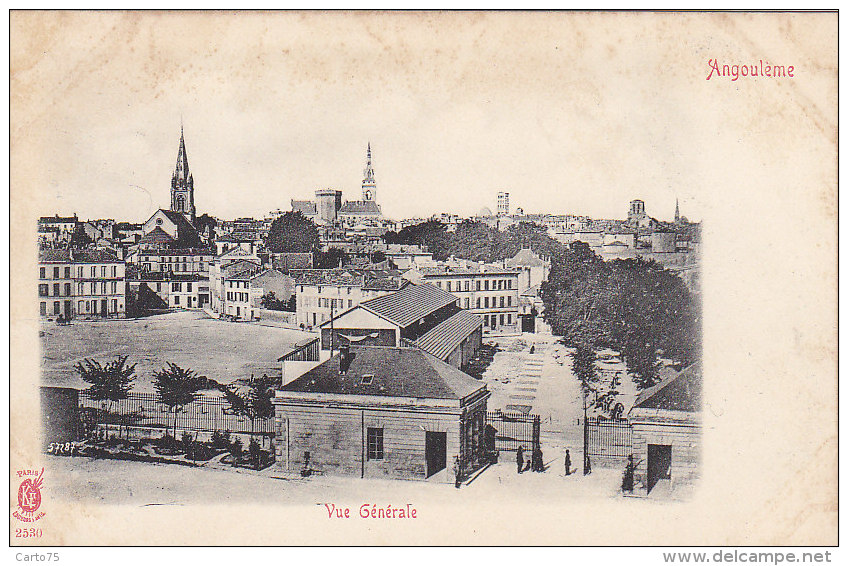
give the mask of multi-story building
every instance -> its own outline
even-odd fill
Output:
[[[167,272],[177,274],[183,274],[200,275],[208,278],[210,269],[214,256],[211,250],[200,248],[188,248],[184,249],[161,249],[139,250],[137,262],[141,271],[152,272]]]
[[[479,264],[472,262],[463,262],[456,266],[445,264],[434,266],[415,267],[404,274],[409,280],[429,282],[459,297],[459,306],[483,317],[483,331],[510,333],[518,331],[519,281],[520,270],[491,264]]]
[[[225,309],[226,293],[232,291],[228,286],[227,281],[243,275],[253,275],[262,270],[262,263],[259,257],[240,248],[234,248],[214,258],[210,268],[209,277],[210,307],[214,312],[221,314],[228,314]]]
[[[248,320],[255,320],[260,318],[261,300],[263,295],[272,291],[278,299],[285,301],[291,296],[293,285],[291,277],[274,269],[267,269],[262,271],[252,273],[248,270],[232,276],[225,278],[222,313],[235,319]]]
[[[314,328],[334,316],[358,305],[365,300],[385,295],[403,288],[407,283],[398,271],[386,270],[352,269],[331,269],[327,270],[306,270],[291,273],[295,277],[297,324],[304,328]]]
[[[76,229],[78,222],[78,217],[75,215],[71,217],[61,217],[58,215],[51,217],[40,217],[38,222],[39,245],[59,245],[69,243]]]
[[[182,274],[172,273],[167,275],[169,280],[165,284],[169,286],[168,299],[168,306],[172,308],[189,309],[200,308],[209,303],[209,278],[195,274]]]
[[[125,302],[126,292],[124,263],[115,255],[105,250],[56,249],[58,250],[42,250],[39,255],[39,283],[40,315],[49,317],[62,315],[65,319],[83,316],[122,317],[126,314]]]

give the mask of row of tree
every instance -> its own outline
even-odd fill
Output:
[[[173,413],[173,437],[176,437],[176,423],[178,413],[198,398],[201,391],[216,385],[222,392],[229,405],[230,414],[245,417],[251,421],[251,434],[255,431],[256,420],[271,418],[274,412],[271,400],[274,394],[274,380],[265,376],[258,378],[251,377],[244,385],[237,387],[232,385],[224,386],[197,374],[193,370],[183,368],[169,361],[161,370],[154,372],[154,385],[160,402],[167,406]],[[74,366],[81,378],[90,385],[86,390],[92,400],[107,402],[111,414],[115,403],[128,398],[136,373],[136,364],[127,364],[128,356],[119,356],[113,360],[104,364],[92,359],[86,359]]]

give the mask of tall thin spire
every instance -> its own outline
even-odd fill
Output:
[[[363,173],[362,190],[363,200],[367,201],[376,200],[376,181],[374,176],[374,172],[372,164],[372,154],[369,140],[367,145],[366,166]]]
[[[171,210],[182,213],[193,223],[195,219],[195,213],[193,183],[193,177],[190,172],[184,137],[184,130],[181,117],[181,133],[177,159],[175,169],[172,177],[171,188]]]
[[[676,204],[675,211],[674,220],[676,223],[680,221],[679,201],[680,200],[676,198]]]

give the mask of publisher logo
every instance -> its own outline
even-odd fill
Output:
[[[18,470],[18,477],[24,478],[19,486],[17,496],[17,509],[13,512],[13,516],[19,520],[25,522],[34,522],[45,516],[44,512],[38,512],[42,502],[41,490],[43,483],[44,468],[39,471],[33,470]]]

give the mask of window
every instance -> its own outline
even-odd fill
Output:
[[[512,289],[512,280],[510,279],[511,280],[507,280],[507,289]]]
[[[485,297],[484,300],[484,308],[489,308],[489,297]]]
[[[508,296],[507,297],[507,306],[512,306],[511,295],[510,295]]]
[[[116,281],[112,281],[111,284],[111,294],[116,294],[117,292],[117,283]]]
[[[451,292],[451,283],[452,282],[448,281],[446,283],[446,290],[447,292]]]
[[[156,283],[156,290],[157,292],[161,292],[161,283]]]
[[[60,276],[60,268],[58,267],[54,267],[53,270],[53,278],[58,279]]]
[[[86,301],[78,301],[78,312],[83,313],[81,312],[85,312],[85,309]]]
[[[77,272],[78,277],[81,278],[83,277],[83,267],[81,266],[79,266]]]
[[[114,266],[114,264],[111,268],[111,276],[112,278],[116,278],[117,276],[117,266]]]
[[[106,293],[106,283],[107,282],[103,281],[101,283],[101,294],[105,295]]]
[[[481,308],[481,299],[478,297],[476,300],[476,308]]]
[[[79,295],[83,295],[84,293],[84,283],[79,282],[77,287],[78,291],[77,294]]]
[[[179,282],[172,282],[172,287],[171,291],[174,292],[179,292],[181,289],[181,283]]]
[[[348,308],[352,308],[353,304],[353,303],[352,299],[349,299],[348,302]]]
[[[54,301],[53,306],[53,314],[56,315],[60,314],[60,302],[58,301]]]
[[[94,278],[96,277],[96,266],[91,266],[90,271],[91,277]]]
[[[118,313],[118,306],[117,301],[118,300],[114,299],[112,301],[112,312]]]
[[[39,284],[39,295],[40,297],[44,297],[49,296],[49,285],[47,284]]]
[[[485,280],[484,285],[484,289],[488,291],[489,289],[489,280]]]
[[[465,291],[469,291],[470,289],[470,282],[469,280],[465,280],[464,285],[464,289]]]
[[[71,283],[65,283],[64,286],[64,295],[67,296],[71,296]]]
[[[511,314],[507,314],[507,324],[510,325],[512,324],[512,316]]]
[[[46,277],[46,268],[42,267],[41,267],[39,271],[40,275],[39,275],[41,279],[45,279]]]
[[[383,442],[383,428],[373,428],[369,427],[367,430],[367,456],[368,460],[382,460],[384,457]]]
[[[107,270],[105,265],[103,266],[101,266],[101,277],[104,278],[106,277]]]
[[[467,309],[468,309],[470,305],[470,301],[469,298],[465,298],[464,301],[464,308]]]
[[[481,284],[480,280],[476,280],[476,291],[480,291],[481,289]],[[478,305],[479,308],[479,303]],[[477,301],[479,302],[479,300]]]
[[[505,297],[501,296],[500,299],[499,304],[500,302],[500,306],[502,309],[505,305]]]
[[[65,267],[64,270],[64,278],[68,279],[71,278],[71,268],[69,267]]]
[[[503,326],[504,324],[504,316],[502,313],[499,317],[500,325]]]
[[[179,295],[175,295],[174,298],[174,304],[179,306],[180,302],[179,298],[180,299]]]
[[[361,380],[361,384],[366,385],[371,384],[373,380],[373,374],[366,374],[362,376]]]
[[[46,315],[47,313],[46,302],[41,302],[40,305],[40,314],[42,315]]]
[[[187,292],[191,292],[192,290],[192,284],[191,282],[187,282]]]

